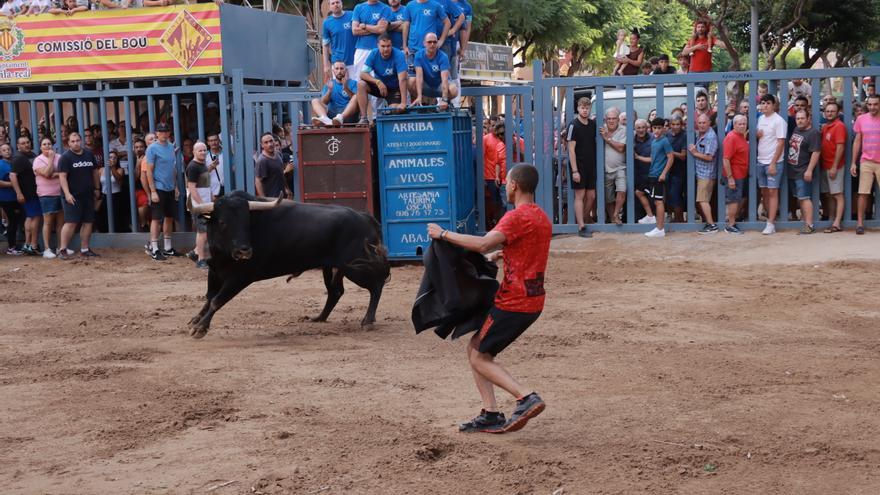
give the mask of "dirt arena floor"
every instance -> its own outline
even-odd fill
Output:
[[[464,359],[464,341],[441,341],[432,332],[415,336],[408,316],[422,270],[417,265],[395,268],[379,308],[379,323],[371,333],[359,329],[368,295],[351,284],[328,324],[303,321],[319,311],[325,295],[319,272],[308,272],[287,285],[282,278],[253,285],[219,313],[207,338],[196,341],[184,334],[185,324],[199,309],[207,275],[184,258],[156,264],[140,252],[104,250],[100,260],[64,262],[0,255],[0,492],[36,494],[585,494],[589,493],[880,494],[880,362],[878,286],[880,235],[820,234],[805,238],[787,232],[768,238],[752,233],[741,237],[680,234],[652,242],[637,235],[597,235],[593,240],[555,239],[547,279],[548,304],[539,322],[502,356],[502,362],[546,399],[548,409],[520,432],[506,435],[458,434],[456,424],[474,415],[481,407]],[[501,401],[509,414],[513,400]]]

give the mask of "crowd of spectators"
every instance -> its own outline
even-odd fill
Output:
[[[697,94],[692,116],[696,133],[688,147],[685,127],[688,111],[685,104],[675,108],[665,118],[653,112],[644,119],[636,115],[632,120],[634,144],[627,147],[626,124],[618,108],[606,108],[596,139],[598,119],[591,114],[592,102],[587,96],[577,100],[577,114],[561,134],[561,150],[566,166],[564,172],[574,192],[574,215],[581,237],[592,237],[587,224],[597,221],[595,208],[597,175],[597,146],[604,146],[606,222],[622,225],[627,190],[626,153],[632,153],[634,165],[634,195],[639,224],[655,225],[647,237],[665,237],[667,221],[683,222],[685,218],[688,155],[692,156],[694,164],[697,214],[703,223],[700,234],[712,234],[724,230],[731,235],[743,234],[737,223],[748,214],[749,176],[754,173],[758,189],[758,216],[765,224],[762,234],[775,234],[778,217],[787,214],[790,221],[801,221],[800,235],[815,233],[813,189],[819,189],[821,218],[831,222],[825,233],[841,232],[844,211],[844,177],[849,175],[853,182],[856,234],[864,234],[864,221],[875,182],[880,182],[880,96],[870,93],[864,102],[853,102],[852,133],[848,133],[841,103],[831,94],[823,96],[820,102],[819,127],[814,129],[809,81],[794,80],[789,83],[791,98],[787,105],[769,92],[766,82],[759,85],[757,110],[753,110],[751,97],[731,102],[725,110],[727,126],[718,131],[717,108],[709,104],[709,95],[703,92]],[[753,135],[757,144],[757,163],[752,172],[749,165],[749,138]],[[724,190],[725,211],[715,213],[716,183]],[[847,167],[844,152],[848,140],[853,142],[852,162]],[[790,200],[779,195],[783,181],[787,181]],[[749,129],[749,113],[754,111],[757,124],[754,130]],[[723,229],[715,222],[720,215],[727,221]]]

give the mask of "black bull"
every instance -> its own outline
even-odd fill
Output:
[[[382,243],[380,225],[372,216],[341,206],[308,204],[258,198],[238,190],[209,204],[193,206],[194,212],[210,215],[207,232],[210,255],[206,303],[190,323],[192,337],[200,338],[207,334],[213,315],[241,291],[253,282],[287,275],[292,278],[307,270],[321,267],[328,294],[323,311],[312,321],[325,321],[343,294],[343,276],[370,292],[369,306],[361,324],[369,328],[375,321],[375,313],[384,285],[390,274],[390,266]]]

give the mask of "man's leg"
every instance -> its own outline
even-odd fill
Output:
[[[206,232],[198,232],[196,238],[196,252],[199,260],[203,260],[208,258],[207,245],[207,236]]]
[[[448,87],[448,98],[451,100],[457,97],[459,93],[457,85],[453,83],[450,83]]]
[[[369,87],[367,83],[360,79],[357,83],[357,99],[361,120],[366,120],[367,116],[368,106],[368,99]]]
[[[842,219],[844,214],[844,206],[845,206],[843,193],[837,193],[831,195],[831,201],[834,205],[834,218],[833,225],[839,227],[841,226]]]
[[[660,230],[664,230],[665,224],[665,206],[663,200],[656,200],[654,201],[656,212],[655,216],[656,218],[656,229]]]
[[[494,385],[471,364],[471,369],[476,386],[481,397],[483,405],[483,409],[490,412],[498,412],[497,402],[494,391]],[[476,358],[473,354],[479,354],[478,348],[479,342],[477,333],[471,339],[467,347],[467,355],[470,364]]]
[[[341,114],[344,120],[351,119],[357,116],[359,111],[359,106],[357,98],[351,98],[345,108]]]
[[[530,393],[518,382],[500,365],[494,361],[494,355],[479,352],[476,347],[479,345],[479,334],[476,334],[472,337],[470,345],[473,349],[468,355],[472,370],[475,375],[478,374],[487,380],[492,384],[501,388],[510,393],[513,397],[518,399]],[[484,401],[484,408],[487,404]]]
[[[705,221],[705,223],[711,225],[715,223],[712,214],[712,210],[711,205],[707,202],[699,202],[698,205]]]
[[[155,217],[150,220],[150,241],[151,245],[150,247],[151,251],[159,250],[158,246],[159,234],[161,226],[161,220]]]
[[[163,229],[164,245],[163,249],[166,251],[170,251],[172,248],[172,235],[174,231],[174,217],[165,216],[163,220]]]
[[[799,201],[799,205],[804,224],[808,226],[813,226],[813,204],[811,199],[803,199]]]
[[[870,195],[868,194],[858,194],[857,222],[857,226],[863,227],[865,213]]]
[[[584,209],[585,189],[574,189],[575,196],[574,199],[574,210],[576,222],[579,229],[585,227],[584,216]]]
[[[596,203],[596,189],[586,189],[585,194],[584,215],[585,223],[593,223],[593,217],[592,213]]]
[[[313,114],[313,122],[318,119],[322,117],[327,117],[327,107],[321,102],[319,98],[315,98],[311,100],[311,106]]]
[[[642,190],[638,190],[634,193],[645,211],[647,217],[654,216],[652,209],[650,205],[650,202],[646,194]]]
[[[736,224],[736,220],[739,206],[738,202],[734,202],[726,205],[727,226],[733,226]]]
[[[65,253],[71,240],[75,232],[76,228],[78,224],[76,223],[65,222],[61,229],[61,237],[59,245],[59,253]]]
[[[81,244],[81,250],[90,250],[90,238],[93,231],[93,225],[92,221],[87,223],[82,223],[82,226],[80,230]]]
[[[616,223],[620,223],[620,216],[622,209],[626,199],[626,193],[621,191],[617,191],[615,196],[614,211],[612,221]]]

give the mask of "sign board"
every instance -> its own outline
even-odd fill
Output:
[[[222,72],[220,10],[216,4],[209,3],[158,8],[125,9],[79,12],[71,16],[47,14],[0,19],[0,84],[146,78],[218,74]]]
[[[461,68],[470,70],[479,71],[512,72],[513,68],[513,64],[512,47],[501,45],[493,45],[470,42],[465,54],[465,59],[462,63]]]

